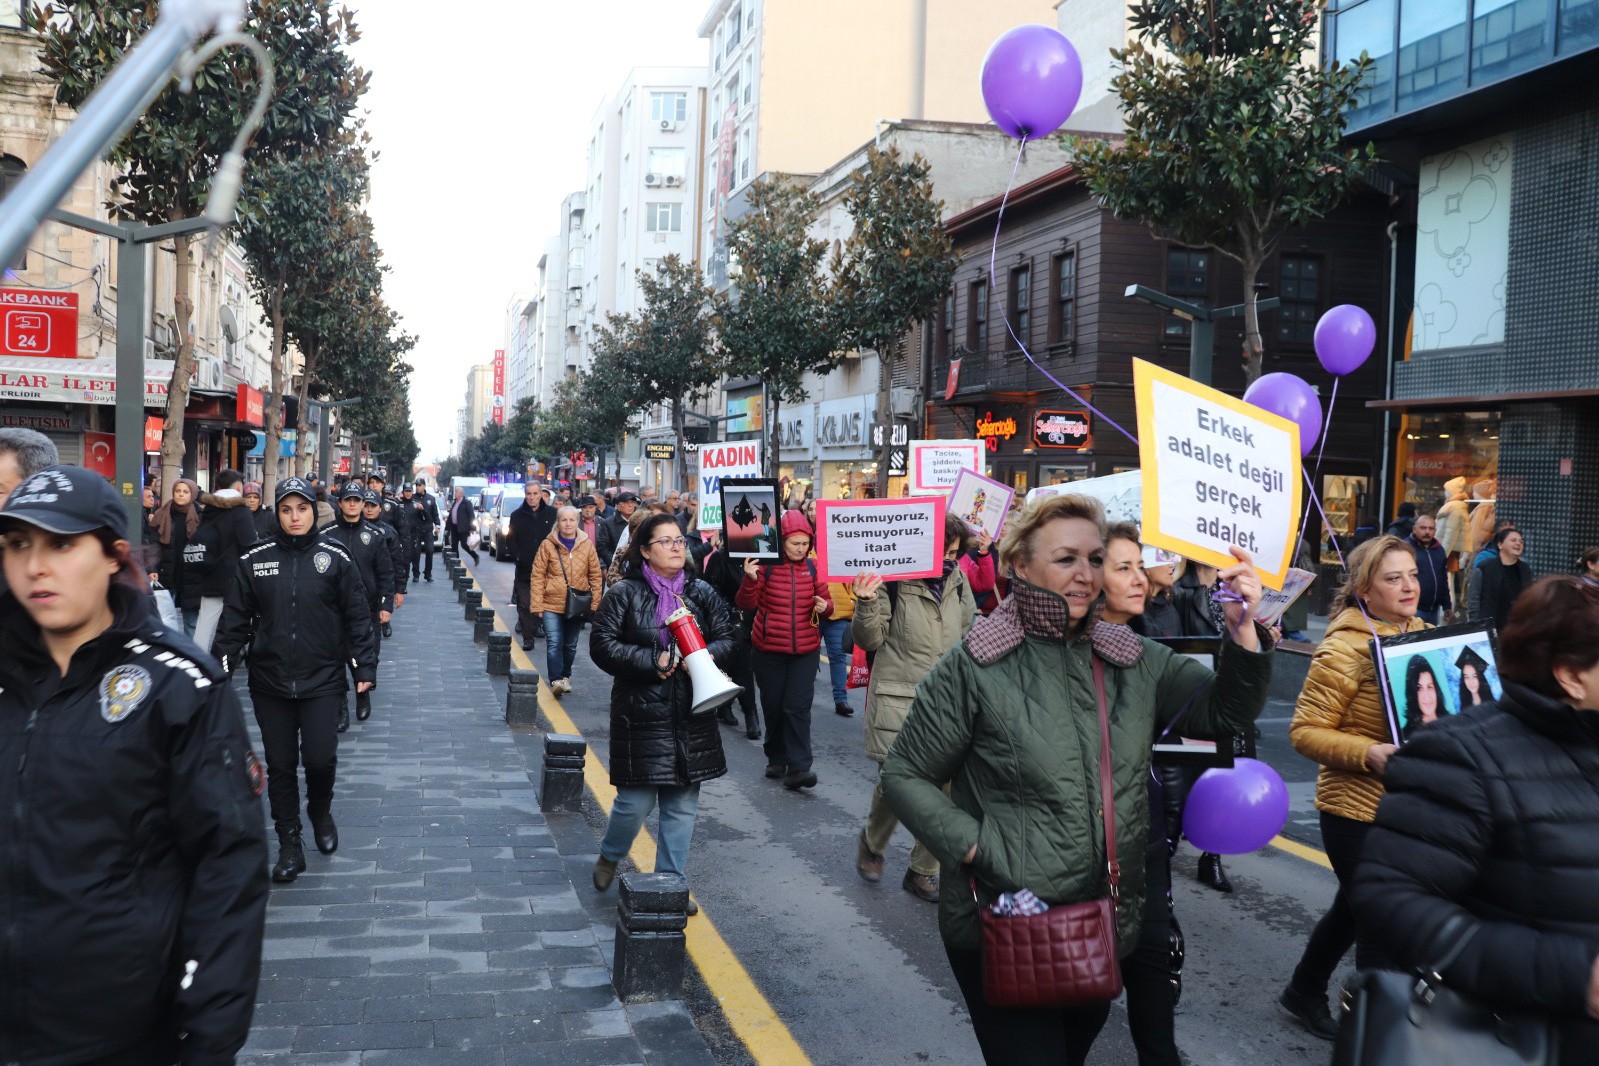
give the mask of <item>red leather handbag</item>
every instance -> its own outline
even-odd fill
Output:
[[[1119,996],[1123,986],[1117,947],[1115,904],[1119,893],[1120,868],[1117,856],[1111,770],[1111,749],[1103,665],[1097,654],[1092,661],[1101,728],[1100,779],[1107,854],[1109,896],[1081,903],[1056,905],[1041,914],[1026,916],[998,916],[978,901],[982,941],[981,948],[985,999],[990,1006],[1036,1008],[1104,1002]],[[977,897],[975,878],[970,881],[975,901]]]

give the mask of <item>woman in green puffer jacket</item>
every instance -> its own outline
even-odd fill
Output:
[[[1128,954],[1136,946],[1143,905],[1143,862],[1149,820],[1147,780],[1153,739],[1181,712],[1184,736],[1227,737],[1249,727],[1264,706],[1270,674],[1270,637],[1244,617],[1258,602],[1261,586],[1246,553],[1219,578],[1238,597],[1225,608],[1232,637],[1224,642],[1216,673],[1121,626],[1095,621],[1102,588],[1105,524],[1101,505],[1086,496],[1064,495],[1040,500],[1013,519],[1001,548],[1001,567],[1011,575],[1010,593],[993,614],[980,620],[919,686],[908,718],[881,773],[885,796],[903,823],[940,861],[947,875],[969,863],[985,906],[1000,893],[1028,889],[1051,906],[1100,898],[1109,893],[1103,823],[1098,807],[1100,728],[1090,659],[1095,653],[1106,663],[1118,852],[1124,858],[1117,911],[1118,941]],[[1048,1009],[991,1008],[983,999],[977,906],[963,874],[942,878],[939,930],[988,1063],[1082,1063],[1108,1014],[1108,1003]]]

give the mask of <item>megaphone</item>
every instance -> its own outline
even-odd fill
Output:
[[[707,648],[704,638],[691,611],[684,606],[671,614],[666,623],[682,659],[682,665],[687,669],[692,685],[692,713],[698,714],[711,712],[732,700],[743,691],[742,687],[733,682],[715,663]]]

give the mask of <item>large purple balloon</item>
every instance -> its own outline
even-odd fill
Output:
[[[992,45],[984,61],[981,76],[981,90],[987,109],[996,124],[1011,137],[1033,139],[1048,136],[1061,126],[1073,112],[1082,90],[1082,70],[1079,56],[1070,41],[1056,29],[1042,24],[1027,24],[1006,32]]]
[[[1202,851],[1228,855],[1248,853],[1262,848],[1278,835],[1285,824],[1289,809],[1288,791],[1280,775],[1269,765],[1254,759],[1237,758],[1233,769],[1208,769],[1188,792],[1182,827],[1189,840]]]
[[[1377,339],[1375,322],[1365,310],[1355,305],[1345,304],[1332,307],[1319,318],[1314,333],[1314,345],[1317,356],[1323,367],[1335,376],[1343,376],[1360,367],[1372,355]]]
[[[1290,373],[1280,372],[1262,376],[1249,386],[1243,397],[1245,401],[1295,422],[1299,426],[1302,456],[1308,456],[1313,451],[1322,431],[1322,412],[1317,394],[1304,380]]]

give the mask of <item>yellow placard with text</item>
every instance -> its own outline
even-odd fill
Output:
[[[1149,362],[1135,359],[1133,363],[1143,489],[1143,542],[1221,568],[1237,562],[1227,549],[1234,544],[1250,552],[1264,585],[1280,591],[1291,567],[1303,491],[1299,429],[1296,423]]]

